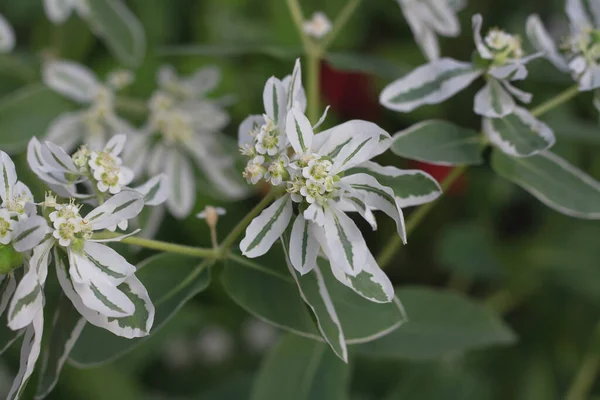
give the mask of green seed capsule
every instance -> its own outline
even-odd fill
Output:
[[[18,252],[10,245],[0,245],[0,275],[7,274],[11,272],[15,269],[22,265],[23,259],[22,254]]]

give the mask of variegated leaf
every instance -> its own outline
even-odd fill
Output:
[[[32,216],[28,218],[20,221],[16,225],[13,232],[12,243],[15,250],[21,252],[27,251],[32,249],[42,242],[49,230],[46,220],[40,216]]]
[[[93,230],[100,230],[115,226],[125,220],[131,219],[138,215],[144,205],[144,201],[142,195],[133,191],[122,191],[114,196],[98,207],[93,210],[84,218],[86,222],[90,224]]]
[[[97,79],[94,73],[86,67],[80,64],[74,62],[63,60],[49,61],[44,67],[42,73],[43,82],[52,89],[78,102],[90,102],[93,98],[99,86]]]
[[[20,399],[27,384],[33,372],[41,351],[41,345],[43,333],[43,327],[44,323],[43,312],[40,310],[34,319],[32,324],[28,327],[25,333],[21,350],[20,359],[20,365],[19,370],[8,395],[7,400],[16,400]]]
[[[332,250],[328,252],[328,256],[339,269],[352,276],[358,275],[363,267],[368,249],[362,234],[354,222],[343,212],[329,206],[325,211],[325,222],[322,231],[322,237],[318,239],[323,249],[328,248]]]
[[[296,218],[293,224],[289,244],[289,258],[292,265],[301,275],[303,275],[309,272],[316,266],[316,262],[320,246],[316,238],[312,232],[311,222],[305,219],[301,213]]]

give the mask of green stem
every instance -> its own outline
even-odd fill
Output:
[[[338,15],[334,23],[331,31],[321,44],[321,49],[326,50],[330,46],[346,24],[350,18],[357,9],[361,2],[361,0],[350,0]]]
[[[534,117],[538,117],[544,114],[558,106],[562,104],[567,102],[579,94],[579,89],[578,85],[575,85],[562,92],[558,95],[551,99],[532,109],[530,112]]]
[[[402,245],[401,237],[394,235],[382,250],[377,259],[378,264],[381,268],[385,268],[392,259],[397,251]],[[406,236],[410,235],[439,200],[435,200],[422,206],[415,211],[407,218],[406,229]],[[458,166],[453,169],[448,176],[447,175],[441,184],[442,192],[446,192],[459,177],[463,174],[467,167],[465,166]]]
[[[304,33],[304,27],[305,18],[301,7],[298,0],[287,0],[287,4],[291,15],[295,25],[301,38],[306,55],[312,50],[315,46],[311,39]]]
[[[578,86],[575,85],[567,89],[551,99],[534,108],[530,112],[534,117],[538,117],[544,114],[558,106],[569,101],[579,93]],[[385,268],[392,259],[402,244],[401,240],[398,236],[394,235],[385,246],[377,258],[377,262],[381,268]],[[438,200],[425,204],[407,218],[406,230],[407,236],[413,231],[438,201]],[[466,170],[467,166],[458,166],[440,183],[444,193]]]
[[[588,395],[597,379],[597,375],[600,368],[600,321],[596,326],[593,334],[588,352],[585,356],[580,368],[575,377],[571,386],[568,391],[566,398],[568,400],[583,400],[588,398]]]
[[[186,255],[203,258],[216,259],[220,258],[222,254],[218,250],[195,247],[175,244],[159,241],[135,237],[126,237],[119,242],[151,249],[171,253]],[[94,239],[106,239],[121,236],[120,234],[109,232],[102,232],[102,233],[94,235]]]
[[[231,246],[235,241],[243,232],[255,217],[275,199],[281,192],[281,190],[274,188],[247,214],[229,234],[223,241],[220,247],[222,254],[226,253]]]
[[[321,57],[315,53],[307,53],[308,65],[308,87],[307,94],[308,108],[307,116],[311,123],[315,124],[319,118],[320,102],[320,92],[319,88],[320,80],[320,67]]]

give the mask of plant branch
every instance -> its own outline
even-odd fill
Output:
[[[563,104],[576,97],[579,92],[577,84],[567,89],[551,99],[534,108],[530,112],[534,117],[538,117]],[[400,247],[402,242],[398,236],[394,235],[385,246],[377,258],[377,262],[381,268],[385,268],[392,259]],[[439,200],[439,198],[434,201],[424,205],[417,210],[407,219],[406,230],[408,236],[419,224]],[[468,166],[459,166],[454,168],[452,172],[441,182],[441,186],[444,193],[466,170]],[[486,137],[481,134],[482,140]]]
[[[361,0],[349,0],[345,7],[338,15],[334,23],[331,31],[323,41],[321,44],[321,48],[324,52],[330,46],[346,24],[350,18],[357,9],[361,2]]]

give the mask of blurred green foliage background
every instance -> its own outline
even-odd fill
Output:
[[[451,286],[451,290],[464,293],[501,312],[519,339],[509,346],[450,353],[428,360],[353,358],[348,399],[562,399],[588,349],[600,312],[600,223],[569,218],[547,208],[521,189],[495,175],[488,166],[474,168],[441,200],[386,271],[397,285]],[[263,83],[270,75],[283,76],[291,71],[295,57],[300,54],[300,42],[284,0],[128,0],[128,6],[142,22],[148,39],[148,55],[126,95],[145,100],[155,88],[156,67],[171,62],[182,75],[208,64],[216,64],[223,70],[223,80],[215,96],[232,94],[236,100],[230,109],[233,119],[226,132],[235,138],[238,124],[246,115],[260,112]],[[245,334],[252,318],[226,296],[216,278],[209,289],[187,304],[163,330],[125,357],[103,367],[81,370],[68,366],[50,399],[122,400],[145,399],[247,399],[265,350],[252,350]],[[327,125],[354,118],[371,119],[392,134],[420,121],[436,117],[478,130],[480,121],[471,109],[476,87],[472,86],[450,101],[405,115],[388,111],[377,105],[378,94],[386,83],[425,62],[395,0],[364,1],[333,46],[328,65],[323,65],[323,103],[333,105]],[[0,1],[0,11],[15,27],[18,45],[14,55],[0,57],[0,94],[6,98],[25,84],[39,80],[39,66],[44,58],[52,56],[77,60],[102,75],[119,65],[77,16],[57,27],[47,22],[40,0]],[[482,12],[486,26],[495,26],[523,34],[527,16],[535,11],[559,28],[563,17],[563,0],[469,0],[468,8],[460,13],[463,31],[459,38],[441,40],[443,54],[461,60],[469,60],[473,49],[470,16]],[[600,178],[598,115],[587,93],[543,117],[555,130],[558,143],[553,150],[596,178]],[[558,74],[547,61],[539,60],[529,65],[530,76],[521,87],[533,93],[535,106],[571,85],[570,77]],[[167,219],[157,237],[171,242],[210,246],[209,230],[192,216],[184,222]],[[244,202],[222,205],[229,211],[218,227],[223,236],[256,202],[256,196]],[[347,0],[301,0],[306,15],[320,9],[333,18]],[[364,231],[374,254],[394,231],[391,221],[382,221],[379,232]],[[34,107],[26,117],[34,120],[55,112],[56,104],[49,101]],[[1,361],[7,375],[16,372],[19,349],[17,345]],[[383,164],[426,169],[388,153],[381,158]],[[207,355],[203,339],[212,348],[222,346],[231,350],[215,361]],[[218,204],[207,190],[200,189],[196,212],[208,204]],[[129,253],[129,261],[142,261],[150,252]],[[446,171],[427,169],[439,179]],[[24,156],[16,157],[24,175]],[[9,385],[0,379],[0,392]],[[600,399],[600,383],[593,389]]]

